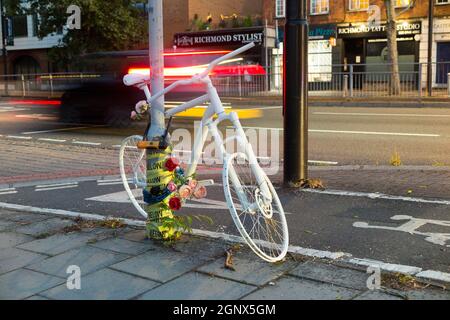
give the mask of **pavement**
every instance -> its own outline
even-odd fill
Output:
[[[129,226],[110,220],[100,222],[5,210],[0,210],[0,300],[128,300],[313,300],[450,300],[450,292],[445,289],[446,284],[433,282],[403,274],[382,271],[379,288],[369,284],[376,284],[366,268],[351,265],[347,261],[338,259],[332,261],[299,254],[290,254],[283,263],[271,264],[263,262],[245,247],[232,242],[196,236],[185,236],[181,241],[169,246],[147,239],[143,228]],[[228,249],[233,251],[233,270],[225,268],[225,253]]]

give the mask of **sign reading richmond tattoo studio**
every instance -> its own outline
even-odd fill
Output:
[[[385,37],[387,28],[386,24],[375,25],[359,24],[352,24],[350,25],[342,26],[338,26],[337,33],[339,38],[362,37]],[[404,36],[410,36],[422,33],[422,25],[420,21],[416,22],[411,22],[397,23],[397,35],[401,37]]]
[[[226,46],[241,46],[253,42],[257,44],[262,45],[264,41],[264,28],[258,28],[251,28],[231,30],[230,29],[199,32],[179,33],[174,35],[174,45],[181,48],[192,47]]]

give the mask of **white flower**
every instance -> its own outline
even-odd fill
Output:
[[[138,114],[143,114],[148,111],[149,106],[147,102],[145,101],[141,101],[137,103],[135,109]]]

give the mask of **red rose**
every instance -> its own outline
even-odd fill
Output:
[[[179,162],[178,159],[170,157],[166,162],[165,166],[168,171],[172,172],[179,166]]]
[[[169,202],[169,206],[171,210],[175,211],[179,211],[181,209],[182,205],[181,199],[177,197],[172,197]]]

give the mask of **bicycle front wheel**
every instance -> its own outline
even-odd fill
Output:
[[[284,259],[288,251],[289,241],[288,229],[283,207],[275,189],[267,176],[262,170],[258,173],[259,164],[250,164],[247,156],[242,153],[236,153],[228,157],[224,167],[223,178],[224,190],[227,203],[236,226],[242,236],[254,252],[261,258],[266,261],[274,263]],[[271,194],[271,203],[263,195],[263,186],[258,184],[256,175],[262,174],[263,180]]]
[[[145,203],[143,197],[143,189],[145,188],[147,180],[146,177],[146,171],[147,167],[146,162],[146,151],[138,149],[137,144],[143,140],[143,136],[132,136],[127,138],[123,141],[120,149],[119,160],[121,178],[125,189],[132,204],[143,217],[148,218],[148,214],[145,210]]]

